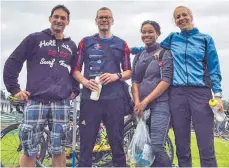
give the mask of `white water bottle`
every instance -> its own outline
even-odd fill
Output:
[[[227,115],[223,112],[218,112],[219,107],[219,103],[217,99],[210,99],[209,101],[209,105],[211,108],[215,116],[216,120],[220,122],[224,121],[224,120],[226,116]]]
[[[91,92],[91,94],[90,99],[96,101],[100,100],[99,99],[102,88],[102,85],[99,78],[101,77],[97,76],[96,75],[95,81],[99,83],[98,86],[98,90],[94,91]]]

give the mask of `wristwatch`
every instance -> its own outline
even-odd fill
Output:
[[[217,97],[222,98],[223,97],[222,92],[217,92],[219,93],[215,93],[214,96]]]
[[[117,77],[118,75],[119,80],[122,79],[122,74],[121,73],[117,73]]]

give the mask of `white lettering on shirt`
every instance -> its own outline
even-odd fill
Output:
[[[47,61],[46,62],[45,58],[42,58],[40,62],[40,64],[44,64],[48,65],[52,68],[55,62],[55,59],[54,59]]]
[[[41,43],[39,45],[41,49],[44,45],[45,47],[48,46],[56,46],[56,41],[55,40],[51,40],[47,42],[44,40],[39,42]]]
[[[62,47],[66,49],[72,54],[72,51],[70,47],[68,46],[70,45],[65,45],[63,42]]]
[[[66,64],[64,60],[60,60],[59,62],[61,66],[62,66],[68,69],[68,70],[70,74],[71,67],[67,64]]]

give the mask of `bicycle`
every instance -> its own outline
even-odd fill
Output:
[[[17,122],[17,123],[10,125],[1,131],[1,167],[8,167],[19,166],[20,155],[22,154],[22,146],[20,143],[19,137],[18,135],[19,133],[18,128],[20,124],[20,122]],[[18,101],[18,100],[11,96],[9,96],[8,99],[9,99],[11,104],[16,107],[16,112],[19,114],[23,114],[23,110],[22,109],[24,105],[25,104]],[[45,148],[46,143],[45,136],[45,132],[44,135],[42,135],[40,140],[38,141],[39,149],[44,148]],[[39,157],[41,153],[38,153],[37,155],[36,166],[39,167],[43,165],[41,163],[44,161],[39,159],[41,158]]]
[[[105,167],[112,166],[112,160],[111,149],[108,143],[106,131],[104,125],[101,125],[100,130],[97,137],[95,146],[93,150],[93,156],[92,158],[93,162],[93,166],[99,167],[97,166]],[[44,130],[44,133],[39,143],[40,148],[39,152],[37,156],[36,164],[38,167],[42,167],[51,166],[51,161],[50,138],[50,130],[48,125]],[[134,116],[135,115],[129,115],[125,117],[124,132],[124,151],[127,152],[127,149],[132,138],[137,124],[136,120]],[[16,142],[12,151],[16,152],[18,155],[18,159],[22,151],[21,145],[18,136],[18,130],[19,123],[13,125],[12,125],[11,125],[3,130],[1,136],[1,143],[2,145],[2,140],[3,138],[8,136],[10,132],[15,132],[15,134],[13,134],[14,139],[16,139]],[[72,148],[71,142],[72,138],[72,128],[71,128],[68,133],[68,137],[67,137],[69,141],[67,145],[65,150],[66,154],[67,164],[66,166],[72,166],[71,162],[72,156],[72,152],[71,154]],[[174,158],[174,152],[173,145],[170,138],[168,137],[167,136],[165,148],[172,162]],[[77,125],[76,132],[76,154],[77,152],[76,158],[78,161],[79,157],[79,128],[78,124]],[[20,164],[17,162],[19,164],[4,164],[3,162],[2,166],[17,166]],[[79,120],[79,116],[77,116],[77,123],[80,121]],[[17,108],[18,113],[19,112],[23,113],[22,112]],[[70,120],[72,123],[72,119],[70,116]],[[130,167],[129,163],[126,164]],[[77,114],[79,114],[79,111],[77,111]],[[1,157],[1,163],[2,161],[2,155]],[[72,111],[71,114],[73,113]]]
[[[100,166],[101,167],[105,167],[112,166],[111,155],[111,148],[108,142],[107,137],[106,129],[103,123],[101,123],[97,137],[95,145],[93,150],[92,161],[92,166],[96,167]],[[71,144],[72,136],[72,129],[70,126],[70,130],[69,130],[67,139],[69,140],[67,145],[66,146],[65,150],[67,162],[67,167],[74,166],[71,164],[72,156],[72,142]],[[50,166],[51,160],[51,153],[49,148],[45,149],[41,149],[47,152],[41,152],[45,155],[40,155],[40,160],[44,160],[42,167],[49,166]],[[132,130],[128,127],[126,127],[124,142],[125,146],[129,146],[126,144],[131,141],[134,131],[135,130]],[[76,159],[79,160],[79,145],[80,147],[79,140],[79,128],[78,124],[79,120],[79,115],[77,117],[76,140]],[[50,144],[50,139],[48,138],[46,143]],[[70,120],[72,123],[72,115],[70,115]],[[78,110],[77,114],[80,114]],[[45,145],[49,147],[51,145]],[[78,164],[74,165],[77,166],[77,165]],[[127,116],[126,119],[128,118]],[[48,135],[50,134],[49,132]]]
[[[3,130],[1,132],[1,167],[10,167],[15,166],[15,167],[19,166],[20,155],[22,154],[22,146],[19,139],[19,133],[18,128],[20,124],[20,122],[18,122],[18,123],[10,125]],[[51,166],[51,158],[52,158],[50,146],[51,142],[50,136],[51,132],[51,123],[47,123],[46,125],[48,125],[43,129],[44,133],[41,137],[41,138],[38,142],[39,148],[39,152],[36,157],[36,166],[38,167],[42,167]],[[103,161],[100,163],[106,162],[105,157],[109,155],[110,149],[110,148],[106,139],[107,138],[99,138],[101,137],[99,136],[104,137],[106,136],[103,131],[100,131],[100,133],[98,136],[97,140],[97,144],[94,149],[93,160],[93,165],[98,165],[98,161]],[[66,152],[67,165],[65,166],[71,166],[71,144],[72,137],[71,136],[71,128],[69,131],[68,141],[69,140],[65,150]],[[10,103],[16,107],[17,114],[18,113],[23,114],[23,110],[24,103],[19,102],[17,99],[12,96],[9,96]],[[76,133],[76,137],[77,145],[76,143],[77,153],[79,154],[79,134],[78,124],[77,125]],[[70,121],[72,121],[72,119],[70,116]],[[77,117],[77,121],[78,123],[78,118]],[[76,156],[78,157],[79,155]]]
[[[101,123],[100,129],[97,137],[95,146],[93,150],[93,154],[92,159],[93,163],[92,166],[97,167],[108,167],[113,166],[112,161],[111,147],[110,147],[108,143],[106,130],[105,126]],[[135,129],[137,125],[137,122],[134,115],[127,115],[129,116],[125,116],[124,123],[124,150],[127,155],[127,150],[130,143],[134,134]],[[174,150],[172,142],[169,136],[168,136],[166,140],[165,148],[168,154],[171,161],[172,162],[173,162],[174,156]],[[70,143],[66,146],[66,150],[65,150],[68,162],[67,161],[67,166],[73,166],[71,163],[72,156],[71,153],[71,143]],[[79,158],[79,132],[78,125],[76,131],[77,129],[76,138],[78,143],[76,145],[77,161]],[[49,154],[48,158],[47,155],[45,157],[50,159],[51,161],[51,155]],[[127,166],[132,166],[130,165],[132,164],[127,162]],[[43,157],[44,156],[40,156],[42,161]],[[72,140],[72,137],[68,138]],[[78,122],[78,117],[77,119],[77,124]],[[72,134],[73,133],[69,134],[72,135]],[[48,166],[47,163],[46,166]],[[74,165],[77,166],[77,165],[78,164]]]

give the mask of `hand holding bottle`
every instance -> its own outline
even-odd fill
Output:
[[[95,81],[96,82],[98,86],[97,89],[92,91],[91,94],[90,99],[96,101],[100,100],[99,99],[102,88],[102,85],[100,81],[100,76],[96,76]]]
[[[219,105],[218,113],[219,112],[224,112],[223,102],[222,101],[220,97],[215,97],[216,100],[217,98]]]
[[[223,103],[221,102],[216,98],[214,99],[210,99],[209,102],[209,106],[211,107],[217,121],[222,122],[225,118],[226,116],[224,112],[220,110],[223,110],[220,103]]]

